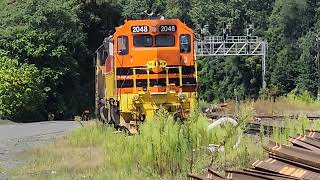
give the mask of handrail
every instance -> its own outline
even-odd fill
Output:
[[[182,70],[182,66],[177,66],[175,67],[165,67],[164,69],[166,72],[166,92],[169,92],[170,88],[169,87],[170,83],[169,78],[169,70],[172,69],[178,69],[179,71],[179,80],[180,92],[182,92],[182,87],[183,83],[182,78],[183,80]],[[147,68],[143,68],[139,67],[140,68],[132,68],[133,72],[133,79],[134,93],[137,93],[137,77],[136,70],[145,70],[147,73],[147,89],[148,93],[150,90],[150,69],[146,67]]]

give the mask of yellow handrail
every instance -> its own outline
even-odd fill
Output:
[[[147,69],[147,90],[149,93],[150,81],[150,69]]]
[[[137,91],[136,80],[136,70],[137,69],[133,68],[133,81],[134,89],[134,93],[138,92]]]
[[[182,82],[183,84],[182,77],[182,66],[179,66],[179,82],[180,88],[180,92],[182,92]]]
[[[179,71],[179,80],[180,92],[182,92],[183,81],[182,80],[183,76],[182,75],[182,66],[177,66],[179,67],[165,67],[166,75],[166,92],[168,92],[170,90],[169,85],[170,85],[169,74],[169,70],[172,69],[178,69]],[[137,77],[136,70],[146,70],[147,74],[147,91],[151,90],[150,89],[150,69],[148,68],[132,68],[133,70],[133,79],[134,93],[137,93]]]
[[[164,69],[166,70],[166,92],[169,92],[169,69],[168,68]]]

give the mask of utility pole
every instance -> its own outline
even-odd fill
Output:
[[[320,101],[320,38],[318,35],[316,40],[317,42],[317,55],[316,59],[317,65],[317,75],[318,73],[317,85],[318,89],[317,94],[317,100]]]

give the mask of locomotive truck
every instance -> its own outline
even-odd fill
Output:
[[[114,34],[106,38],[103,43],[96,52],[96,106],[97,112],[103,122],[113,124],[117,128],[123,128],[133,133],[137,132],[142,122],[152,120],[154,115],[160,108],[164,108],[169,112],[173,113],[176,119],[185,120],[192,111],[196,109],[197,105],[197,70],[194,49],[194,35],[193,31],[178,19],[174,19],[152,18],[154,19],[133,20],[125,21],[125,23],[116,29]]]

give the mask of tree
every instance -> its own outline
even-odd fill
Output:
[[[42,120],[44,117],[43,111],[44,107],[45,95],[44,90],[43,79],[39,70],[35,66],[24,63],[19,63],[17,60],[6,57],[0,57],[0,119],[7,118],[15,120],[19,119],[28,120]],[[35,119],[33,118],[38,117]]]
[[[200,59],[199,79],[200,77],[200,93],[203,98],[210,101],[215,99],[232,98],[235,96],[235,90],[237,95],[244,97],[257,97],[262,86],[261,75],[261,59],[258,57],[251,57],[247,58],[241,57],[224,57],[222,58],[206,58],[204,61]],[[191,2],[192,8],[190,11],[190,16],[198,32],[204,24],[209,24],[209,31],[214,35],[222,35],[223,22],[232,26],[232,35],[246,35],[246,27],[250,24],[254,24],[256,29],[255,34],[264,37],[267,29],[268,22],[267,18],[271,13],[274,0],[262,1],[263,0],[248,1],[250,0],[240,1],[231,0],[225,1],[213,0],[207,1],[201,0],[197,0]]]
[[[22,63],[34,64],[41,72],[41,76],[44,77],[45,86],[47,87],[47,92],[46,112],[69,116],[80,110],[80,102],[81,96],[79,62],[86,61],[87,55],[87,48],[85,44],[85,37],[82,31],[79,20],[76,13],[77,9],[76,4],[71,1],[42,1],[29,0],[25,1],[18,1],[13,4],[5,5],[4,10],[1,14],[0,45],[0,50],[8,57],[17,59]]]
[[[271,84],[276,85],[281,94],[286,94],[297,87],[314,92],[314,85],[315,81],[311,82],[310,80],[315,72],[313,55],[315,55],[314,49],[315,45],[314,41],[315,35],[312,31],[315,23],[316,1],[312,0],[295,0],[293,1],[277,0],[273,9],[272,15],[270,16],[269,23],[270,21],[268,32],[267,30],[269,45],[270,61],[269,65],[271,72]]]

